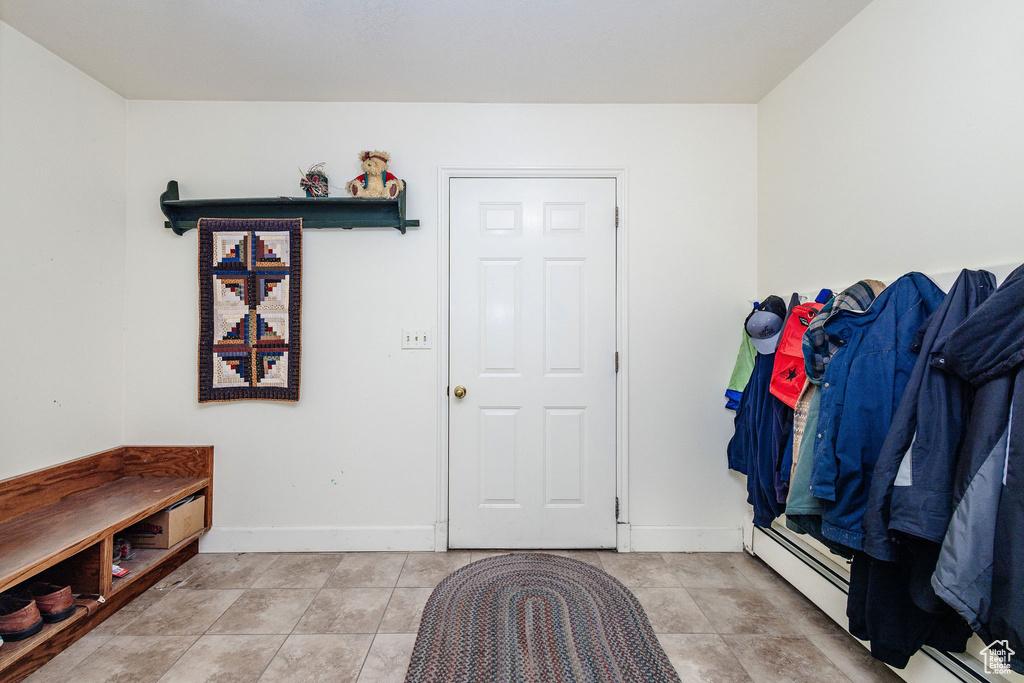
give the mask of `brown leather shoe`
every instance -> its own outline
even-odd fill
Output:
[[[38,633],[42,628],[44,622],[36,605],[35,601],[18,598],[12,596],[0,595],[0,636],[5,641],[17,641]]]
[[[57,585],[41,582],[34,582],[28,586],[28,592],[35,601],[44,623],[53,623],[61,621],[71,616],[75,610],[75,601],[70,587]]]

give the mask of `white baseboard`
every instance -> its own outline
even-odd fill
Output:
[[[642,526],[633,524],[630,529],[631,549],[635,552],[737,552],[743,550],[743,533],[741,527],[694,527],[672,526]]]
[[[631,552],[631,526],[627,523],[616,523],[616,548],[617,552]]]
[[[744,549],[749,553],[753,554],[753,536],[754,532],[753,517],[753,508],[749,506],[746,516],[746,522],[743,527],[743,541]]]
[[[446,552],[448,548],[448,526],[447,522],[439,522],[434,524],[434,552]]]
[[[200,552],[207,553],[236,552],[330,552],[353,551],[433,551],[435,547],[435,529],[433,525],[417,526],[367,527],[221,527],[215,526],[200,539]]]
[[[231,552],[332,552],[355,551],[427,551],[444,550],[438,543],[442,539],[446,540],[446,529],[438,525],[371,527],[231,527],[215,526],[200,539],[200,552],[207,553]],[[629,549],[635,552],[729,552],[743,550],[743,540],[741,527],[630,526],[619,530],[619,541],[627,543]]]

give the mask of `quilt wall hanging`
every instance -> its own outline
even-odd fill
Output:
[[[301,255],[302,219],[217,219],[203,218],[198,221],[199,243],[200,327],[198,366],[200,402],[243,400],[268,400],[297,401],[299,397],[300,367]]]

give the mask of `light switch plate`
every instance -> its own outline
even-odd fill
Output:
[[[432,339],[431,330],[422,328],[402,328],[402,349],[427,349],[431,348]]]

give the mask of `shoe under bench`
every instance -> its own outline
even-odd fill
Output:
[[[104,599],[79,605],[72,617],[46,626],[37,634],[18,642],[4,642],[0,648],[0,681],[20,681],[198,552],[198,538],[212,525],[213,446],[123,446],[30,473],[0,481],[0,593],[35,579],[72,587],[74,594],[97,594]],[[134,558],[120,563],[131,572],[122,578],[112,577],[112,561],[115,537],[128,527],[192,494],[205,495],[204,528],[168,549],[138,549]]]

